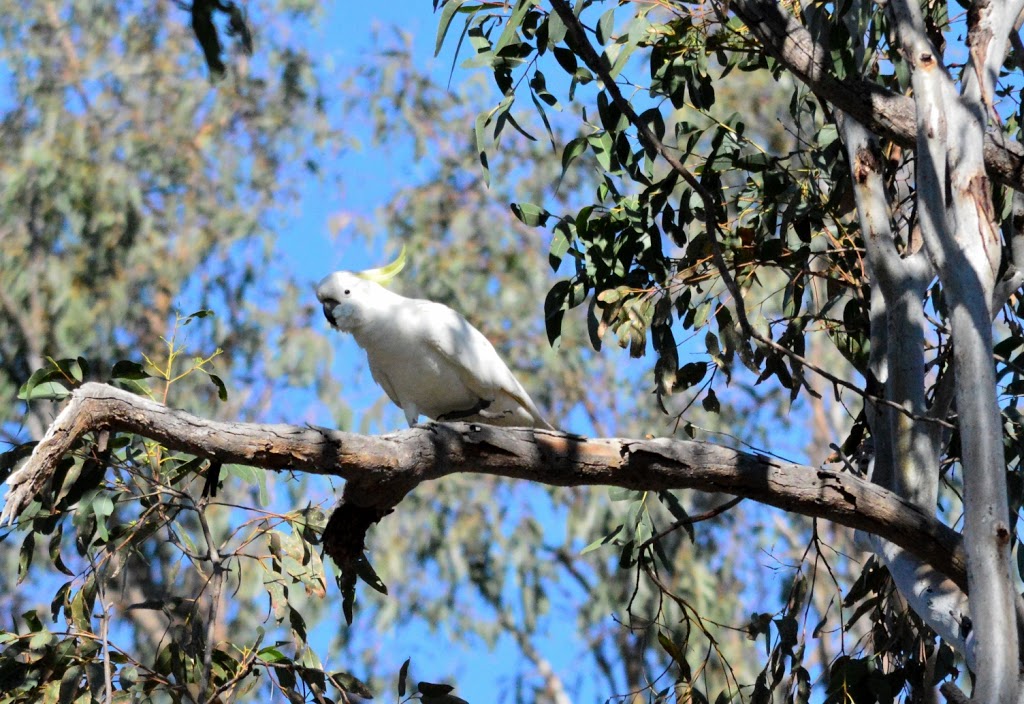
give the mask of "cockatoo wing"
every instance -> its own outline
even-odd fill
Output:
[[[530,397],[486,337],[456,311],[442,304],[422,300],[416,302],[417,314],[420,320],[429,320],[431,324],[424,329],[424,341],[426,348],[436,353],[443,362],[450,367],[464,385],[484,402],[501,405],[514,405],[523,409],[532,420],[534,426],[554,429],[543,417]],[[503,395],[513,404],[500,404]]]
[[[371,375],[375,382],[383,389],[390,400],[401,408],[404,406],[385,370],[378,365],[375,365],[373,358],[369,357],[368,358]],[[415,422],[415,418],[409,421],[411,424]]]

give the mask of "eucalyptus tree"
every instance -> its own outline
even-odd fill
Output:
[[[320,544],[336,560],[345,615],[369,624],[421,612],[467,633],[511,634],[539,673],[541,695],[558,702],[569,696],[533,641],[554,578],[569,575],[589,597],[637,616],[636,636],[620,631],[590,649],[600,670],[626,669],[609,687],[652,681],[649,699],[774,696],[807,701],[816,680],[831,700],[887,700],[906,687],[916,697],[966,664],[976,675],[978,701],[1012,701],[1018,687],[1016,603],[1009,559],[1024,483],[1019,480],[1019,258],[1021,150],[1017,138],[1015,7],[980,5],[950,22],[946,6],[782,4],[756,0],[719,5],[514,4],[502,7],[453,0],[440,6],[438,39],[462,46],[471,66],[490,68],[501,99],[457,137],[431,141],[456,108],[406,66],[375,73],[371,97],[416,96],[371,113],[385,135],[406,119],[418,149],[439,154],[431,181],[402,193],[386,214],[394,232],[432,259],[406,284],[463,310],[478,308],[478,325],[505,346],[529,389],[541,378],[556,379],[538,400],[564,418],[582,409],[595,429],[641,436],[652,426],[621,423],[644,404],[599,390],[594,379],[618,379],[630,399],[650,398],[679,422],[658,425],[656,435],[697,433],[693,402],[730,425],[765,418],[754,409],[731,410],[728,386],[754,385],[751,400],[783,393],[792,404],[826,392],[847,412],[823,466],[799,466],[762,454],[669,438],[587,440],[573,435],[494,430],[479,426],[431,426],[380,439],[300,426],[222,425],[115,388],[82,383],[88,372],[66,340],[19,370],[25,397],[72,396],[42,444],[6,455],[20,464],[5,512],[30,528],[20,555],[27,571],[37,535],[52,536],[68,513],[88,568],[59,592],[52,608],[70,627],[58,636],[27,614],[28,635],[5,634],[5,671],[21,676],[14,697],[105,691],[126,699],[160,690],[175,698],[239,697],[261,684],[311,700],[366,692],[347,672],[327,673],[312,649],[294,585],[313,595],[327,593]],[[852,584],[840,583],[819,525],[806,526],[814,570],[798,571],[777,610],[743,618],[715,590],[747,591],[721,530],[694,530],[693,524],[731,510],[737,500],[692,500],[689,513],[673,489],[729,493],[860,529],[873,558]],[[205,608],[184,609],[155,660],[108,653],[106,582],[95,577],[123,551],[141,550],[157,531],[194,564]],[[328,523],[318,507],[264,512],[217,536],[210,528],[212,492],[224,472],[259,485],[258,468],[332,474],[348,479],[341,505]],[[584,493],[552,490],[572,516],[565,545],[545,545],[547,560],[531,556],[541,533],[529,510],[514,511],[516,484],[468,481],[467,472],[559,485],[613,484],[624,516]],[[217,638],[226,583],[243,594],[242,567],[261,574],[277,620],[291,637],[264,645],[262,633]],[[537,364],[538,317],[507,321],[498,311],[547,286],[535,228],[551,234],[546,258],[560,277],[544,296],[544,334],[561,349]],[[137,393],[160,371],[146,345],[132,340],[105,378]],[[653,378],[616,377],[604,340],[613,337],[635,357],[654,349]],[[739,86],[775,86],[787,99],[776,130],[750,123],[765,116]],[[723,632],[765,640],[764,667],[735,666]],[[516,225],[494,235],[506,215],[487,195],[487,185],[511,187]],[[409,554],[445,578],[437,590],[410,574]],[[355,580],[385,590],[368,557],[384,576],[394,598],[371,603]],[[493,620],[441,605],[466,597],[468,589]],[[181,484],[197,471],[206,472],[209,491],[197,499]],[[288,101],[310,97],[292,84],[302,60],[281,74]],[[208,56],[219,53],[203,15],[196,31]],[[198,2],[199,10],[228,9],[228,27],[238,33],[237,7]],[[683,364],[684,340],[703,339],[702,356]],[[420,696],[452,701],[446,687],[420,683]],[[807,645],[837,640],[812,667]],[[827,346],[842,354],[845,364],[821,363]],[[662,665],[672,667],[672,683],[648,675]],[[63,565],[59,531],[50,562]],[[757,530],[755,513],[732,527]],[[406,695],[408,668],[401,667],[398,690]],[[766,451],[779,434],[761,431]],[[812,602],[821,622],[807,629]],[[574,553],[593,539],[584,563]],[[963,536],[950,529],[964,513]]]
[[[515,125],[519,97],[529,95],[536,110],[558,104],[550,86],[568,81],[567,94],[587,92],[586,132],[562,151],[566,168],[587,151],[599,160],[603,177],[590,204],[566,214],[541,204],[519,204],[523,221],[552,228],[552,257],[572,259],[571,276],[551,289],[545,306],[557,312],[591,302],[586,313],[598,335],[609,329],[638,352],[649,338],[658,356],[654,382],[664,395],[692,385],[704,376],[678,364],[676,332],[706,328],[708,352],[727,383],[732,366],[743,365],[762,382],[772,379],[798,398],[814,375],[826,378],[837,398],[860,410],[847,438],[836,438],[834,459],[897,494],[924,514],[962,520],[969,579],[958,584],[877,536],[865,538],[917,616],[963,656],[977,678],[977,701],[1015,701],[1018,689],[1018,570],[1009,562],[1020,499],[1017,479],[1016,349],[1020,346],[1019,310],[1022,164],[1019,137],[1020,4],[967,3],[960,18],[945,3],[776,3],[766,0],[700,5],[678,2],[623,8],[551,0],[550,9],[520,1],[508,14],[458,1],[442,4],[439,38],[455,27],[476,65],[490,67],[503,100],[478,122],[478,134]],[[769,74],[790,97],[788,115],[780,116],[800,138],[796,149],[784,153],[750,135],[745,117],[716,95],[739,71]],[[809,336],[825,333],[857,373],[841,375],[809,363],[804,354]],[[763,316],[760,286],[775,271],[782,272],[783,316]],[[874,644],[900,666],[914,659],[900,638]],[[807,295],[811,277],[825,279],[825,299],[812,302]],[[932,650],[930,630],[914,628],[917,641]],[[875,673],[892,685],[903,668]],[[992,318],[1004,320],[996,346]]]

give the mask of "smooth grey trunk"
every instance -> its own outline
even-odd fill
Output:
[[[974,307],[959,302],[951,311],[957,378],[957,400],[963,456],[965,518],[964,531],[968,562],[968,582],[971,595],[971,616],[975,631],[978,685],[974,696],[981,702],[1005,702],[1017,701],[1018,653],[1014,614],[1015,593],[1009,569],[1009,551],[1010,537],[1000,414],[995,395],[995,378],[991,356],[992,341],[987,302],[974,300]]]
[[[885,398],[899,404],[904,411],[868,403],[866,410],[874,445],[872,480],[896,492],[930,515],[935,513],[939,475],[939,449],[932,423],[921,418],[926,416],[924,337],[924,294],[933,272],[929,262],[919,253],[903,256],[897,249],[892,228],[893,212],[884,187],[880,149],[876,138],[854,119],[839,112],[836,121],[847,152],[872,286],[870,301],[871,372],[885,387]],[[879,557],[888,568],[898,590],[913,610],[949,644],[962,653],[972,670],[976,666],[974,654],[961,632],[968,610],[968,596],[945,575],[894,544],[876,536],[858,533],[856,542]],[[910,232],[903,232],[903,241],[910,243]]]
[[[1006,33],[1008,28],[993,24],[993,5],[979,5],[969,20],[971,59],[965,71],[964,95],[960,98],[938,52],[926,34],[919,4],[911,0],[894,0],[891,5],[903,55],[913,68],[912,80],[917,118],[917,160],[916,181],[924,244],[938,271],[951,323],[964,485],[965,534],[977,680],[973,696],[977,701],[1009,704],[1017,701],[1019,664],[1015,612],[1016,595],[1010,573],[1007,491],[1002,446],[1001,418],[996,396],[990,312],[995,296],[995,275],[999,266],[1001,249],[983,157],[985,129],[991,104],[993,67],[999,65],[988,52],[994,29]],[[978,27],[986,27],[987,35],[977,35]]]

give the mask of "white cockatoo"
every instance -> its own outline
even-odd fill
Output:
[[[316,287],[316,295],[331,326],[343,332],[351,333],[359,346],[366,352],[372,376],[392,401],[402,409],[410,426],[415,424],[421,414],[439,421],[468,421],[507,426],[552,428],[485,336],[456,311],[442,304],[426,300],[407,298],[388,290],[375,281],[391,279],[404,262],[404,250],[396,262],[387,267],[358,273],[339,271],[326,276]]]

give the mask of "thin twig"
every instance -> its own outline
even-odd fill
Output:
[[[719,506],[711,509],[695,516],[690,516],[685,519],[676,521],[663,531],[661,531],[645,541],[639,546],[638,551],[640,553],[655,542],[660,540],[671,533],[683,527],[714,518],[734,507],[743,500],[743,497],[736,497]]]
[[[206,640],[203,658],[203,667],[200,688],[201,696],[205,696],[210,685],[212,669],[212,659],[216,629],[223,586],[225,569],[222,558],[214,541],[204,510],[198,510],[197,514],[207,545],[207,556],[212,566],[210,603],[208,611]],[[215,701],[212,695],[207,701]]]
[[[100,637],[102,645],[102,653],[104,673],[104,698],[105,704],[112,704],[113,698],[113,668],[110,656],[109,641],[109,624],[111,603],[106,602],[104,595],[105,590],[102,586],[103,579],[97,578],[98,590],[102,609],[100,616]]]

